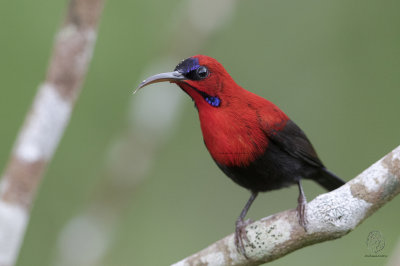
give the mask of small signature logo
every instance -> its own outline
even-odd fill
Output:
[[[387,257],[387,255],[381,254],[382,251],[385,247],[385,241],[383,236],[380,231],[371,231],[368,235],[366,240],[366,244],[367,248],[370,252],[370,254],[366,254],[365,257]]]

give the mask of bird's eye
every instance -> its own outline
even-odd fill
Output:
[[[197,68],[188,72],[184,74],[188,79],[197,81],[198,80],[202,80],[208,77],[210,73],[207,67],[203,66],[198,66]]]
[[[207,77],[209,75],[209,71],[208,71],[207,67],[203,66],[200,66],[196,71],[196,73],[199,78],[199,79],[203,79]]]

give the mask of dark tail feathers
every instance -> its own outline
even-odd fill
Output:
[[[335,190],[337,188],[345,184],[345,182],[327,169],[323,168],[313,179],[314,180],[323,187],[329,191]]]

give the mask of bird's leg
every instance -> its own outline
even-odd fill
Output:
[[[307,201],[301,184],[301,180],[299,178],[298,183],[299,191],[298,202],[297,211],[299,218],[299,224],[307,231],[306,227],[307,223],[306,217],[305,214]]]
[[[256,192],[252,191],[251,197],[250,197],[242,211],[236,222],[235,239],[235,244],[240,254],[241,253],[242,254],[247,258],[244,247],[244,240],[248,242],[249,242],[249,240],[246,233],[245,228],[247,225],[252,223],[251,219],[244,221],[244,219],[250,207],[257,196],[259,192]]]

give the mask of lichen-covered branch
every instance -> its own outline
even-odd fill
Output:
[[[233,234],[220,240],[201,251],[175,264],[175,266],[190,265],[257,265],[274,260],[296,250],[312,244],[338,238],[347,234],[378,209],[397,195],[400,191],[400,146],[399,146],[356,177],[341,187],[331,192],[320,195],[307,204],[306,215],[308,223],[306,232],[299,224],[296,210],[285,211],[262,219],[247,226],[247,235],[250,241],[246,247],[247,259],[238,252],[234,244],[234,238]]]
[[[13,265],[16,261],[20,246],[22,242],[29,217],[29,212],[38,186],[45,170],[55,150],[67,124],[75,101],[80,91],[93,51],[96,38],[96,31],[103,4],[103,0],[70,0],[65,20],[55,39],[54,50],[45,81],[40,85],[32,106],[29,111],[11,154],[10,160],[0,182],[0,266]]]

